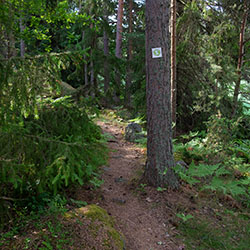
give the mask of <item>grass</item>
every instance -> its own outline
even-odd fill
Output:
[[[10,231],[1,234],[0,241],[0,248],[4,250],[11,249],[13,250],[18,249],[37,249],[42,250],[55,249],[59,250],[68,249],[72,246],[73,242],[71,238],[72,231],[67,223],[63,223],[63,222],[60,218],[65,211],[64,209],[59,209],[56,211],[49,211],[37,213],[33,212],[28,216],[23,216],[18,219],[14,224]]]
[[[243,216],[230,210],[224,209],[224,211],[220,213],[218,212],[212,216],[206,216],[206,218],[202,216],[195,216],[194,218],[184,222],[183,221],[179,224],[178,229],[180,233],[179,237],[183,239],[187,249],[205,250],[248,250],[250,245],[250,228],[249,219],[241,217]]]

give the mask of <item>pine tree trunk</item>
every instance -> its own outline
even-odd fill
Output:
[[[15,37],[12,31],[10,31],[8,35],[8,41],[7,45],[8,43],[7,50],[7,58],[15,57],[17,56],[17,52],[15,46],[16,40],[15,42]]]
[[[90,86],[91,90],[90,93],[93,98],[97,92],[97,88],[95,79],[94,62],[94,51],[96,47],[96,32],[95,32],[93,24],[90,25],[91,33],[91,42],[90,59]]]
[[[104,60],[104,92],[106,95],[109,89],[110,78],[109,67],[108,57],[109,55],[109,42],[107,32],[104,28],[103,36],[104,52],[105,59]],[[108,19],[109,18],[105,17],[106,21],[108,21]]]
[[[176,99],[177,93],[176,74],[176,0],[171,0],[171,97],[172,117],[172,122],[174,123],[173,132],[173,137],[177,136],[176,135]]]
[[[243,63],[244,49],[244,38],[246,25],[248,14],[247,0],[244,0],[244,12],[241,25],[239,43],[239,51],[238,62],[237,67],[238,79],[235,86],[233,101],[233,106],[232,117],[234,117],[237,111],[238,101],[239,92],[240,88],[241,76],[241,71]]]
[[[128,61],[127,72],[126,82],[125,91],[125,105],[128,107],[132,106],[131,105],[131,98],[130,89],[132,82],[132,72],[131,63],[133,56],[132,52],[133,48],[133,44],[131,36],[133,29],[133,0],[129,0],[129,6],[128,15],[129,25],[128,34],[129,34],[128,41],[128,52],[127,63]]]
[[[20,53],[21,57],[24,57],[25,53],[25,43],[23,39],[21,39],[20,42]],[[25,25],[23,23],[23,19],[24,18],[20,17],[19,22],[20,28],[20,32],[23,33],[25,28]]]
[[[91,89],[90,94],[93,98],[95,95],[96,91],[95,80],[94,69],[94,65],[92,57],[93,53],[91,50],[91,54],[90,69],[90,87]]]
[[[171,113],[171,95],[170,72],[170,45],[169,22],[170,1],[162,0],[146,0],[146,83],[147,105],[147,128],[148,132],[147,153],[147,162],[145,172],[145,177],[149,184],[155,186],[168,186],[172,188],[177,188],[179,185],[178,180],[173,171],[174,163],[172,144]],[[162,49],[162,57],[158,58],[152,58],[152,48],[160,48]]]
[[[17,51],[15,47],[16,39],[14,32],[14,22],[9,22],[11,23],[11,27],[10,25],[9,30],[5,30],[4,32],[6,32],[6,39],[7,43],[6,54],[6,58],[16,57],[17,55]],[[10,20],[14,20],[14,11],[15,11],[13,6],[11,5],[10,4],[9,12],[9,16]]]
[[[88,68],[86,55],[84,53],[83,57],[84,61],[84,85],[87,86],[88,84]],[[85,47],[84,41],[85,39],[85,31],[82,32],[83,49],[84,51]]]
[[[116,50],[115,54],[117,58],[121,58],[122,56],[122,34],[123,28],[122,30],[123,16],[123,10],[124,4],[123,0],[119,0],[118,3],[117,21],[116,39]]]
[[[116,47],[115,54],[118,59],[122,58],[122,34],[123,28],[122,30],[123,17],[123,13],[124,1],[122,0],[118,0],[118,5],[117,20],[116,39]],[[120,99],[119,95],[120,97],[121,79],[121,75],[118,69],[115,73],[116,87],[116,92],[114,98],[114,102],[119,105]]]

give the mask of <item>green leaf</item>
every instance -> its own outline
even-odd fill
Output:
[[[218,168],[215,172],[215,174],[217,177],[221,175],[224,175],[231,174],[231,172],[225,169],[224,165],[223,167]]]
[[[61,175],[59,172],[54,179],[52,181],[52,185],[58,184],[57,183],[59,180],[61,176]]]
[[[197,166],[196,166],[193,164],[191,164],[190,168],[189,166],[188,174],[192,176],[203,177],[211,175],[215,172],[216,168],[217,170],[220,164],[212,165],[207,165],[201,164]]]

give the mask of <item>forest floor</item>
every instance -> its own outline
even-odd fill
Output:
[[[106,135],[109,135],[108,146],[110,151],[109,156],[109,160],[107,166],[103,166],[103,173],[102,178],[104,182],[99,190],[94,194],[92,194],[92,199],[90,203],[96,202],[100,206],[107,210],[109,214],[114,217],[117,223],[118,230],[125,236],[126,250],[148,250],[163,249],[168,250],[182,249],[181,244],[177,244],[176,240],[172,239],[172,235],[176,234],[175,228],[170,222],[172,215],[165,212],[166,203],[163,207],[158,193],[154,188],[148,187],[140,181],[145,160],[145,150],[132,143],[124,141],[122,133],[124,126],[114,125],[110,122],[103,122],[99,121],[98,124]],[[171,191],[168,195],[168,202],[174,204],[177,198]],[[81,200],[86,199],[86,191],[78,192],[76,199]]]
[[[108,164],[102,167],[103,173],[102,178],[104,182],[97,191],[91,193],[86,190],[79,190],[75,199],[80,200],[87,200],[88,203],[95,203],[107,210],[108,214],[115,218],[117,228],[125,237],[126,250],[176,250],[184,249],[184,246],[180,239],[175,238],[177,235],[175,218],[176,209],[180,204],[184,207],[190,207],[189,195],[187,191],[183,196],[183,190],[179,192],[180,195],[170,190],[161,192],[152,187],[147,186],[142,180],[143,170],[145,163],[145,150],[136,144],[125,141],[123,136],[124,126],[107,121],[98,121],[98,125],[102,128],[103,133],[108,137],[108,146],[110,151]]]
[[[164,211],[164,207],[160,203],[159,196],[154,188],[150,188],[140,181],[143,172],[143,168],[145,161],[145,150],[136,146],[135,144],[125,141],[122,134],[123,130],[122,126],[115,126],[110,123],[101,122],[97,123],[102,127],[104,133],[112,135],[113,139],[109,140],[108,144],[110,151],[108,166],[104,167],[103,179],[104,183],[101,188],[103,196],[103,200],[99,205],[103,207],[116,219],[118,227],[125,237],[126,241],[126,249],[139,249],[144,250],[163,249],[170,250],[181,249],[172,238],[171,235],[175,234],[175,227],[169,223],[171,216]],[[175,202],[176,197],[172,197],[170,192],[168,202]]]
[[[116,224],[116,228],[124,235],[126,247],[126,250],[151,250],[218,249],[248,249],[247,245],[249,244],[248,235],[250,231],[248,224],[248,218],[239,218],[240,211],[236,204],[231,200],[227,200],[224,196],[220,197],[209,191],[200,191],[182,182],[181,188],[177,191],[165,189],[158,189],[147,185],[143,180],[143,175],[146,158],[146,149],[142,147],[138,144],[125,141],[124,136],[125,124],[109,119],[99,119],[97,122],[108,139],[109,157],[107,165],[102,167],[102,178],[104,182],[98,190],[91,192],[82,189],[75,198],[79,200],[85,200],[89,203],[94,203],[107,210],[108,214],[115,218]]]
[[[125,141],[124,134],[126,123],[121,122],[120,118],[101,115],[95,122],[101,127],[109,149],[107,164],[100,169],[103,182],[99,189],[89,186],[73,188],[67,193],[67,197],[79,202],[80,207],[86,204],[95,204],[106,210],[108,214],[115,219],[115,227],[123,236],[125,243],[125,250],[187,250],[192,249],[205,250],[248,250],[250,243],[250,214],[249,210],[230,197],[210,190],[206,190],[181,182],[181,187],[176,191],[148,186],[143,179],[143,175],[146,158],[146,149],[139,144]],[[0,248],[4,250],[38,249],[73,250],[80,249],[117,250],[117,247],[102,245],[109,235],[105,230],[91,231],[93,227],[85,216],[72,219],[67,219],[64,212],[59,214],[37,215],[31,220],[26,219],[25,225],[17,225],[16,229],[0,239]],[[66,206],[67,210],[74,211],[75,205]],[[99,223],[96,228],[101,228]]]

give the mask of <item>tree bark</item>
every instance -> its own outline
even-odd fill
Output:
[[[171,0],[171,97],[172,117],[172,122],[174,123],[173,132],[173,137],[177,136],[176,135],[176,99],[177,93],[176,74],[176,0]]]
[[[123,27],[122,29],[123,17],[123,10],[124,4],[123,0],[118,0],[118,4],[117,21],[116,38],[116,50],[115,54],[117,58],[121,58],[122,56],[122,35]]]
[[[25,43],[23,39],[21,37],[20,44],[20,56],[23,57],[24,57],[25,53]],[[20,30],[21,34],[24,32],[25,28],[25,26],[23,22],[23,17],[20,17],[19,23],[20,27]]]
[[[94,97],[97,92],[97,87],[95,83],[96,83],[95,79],[94,64],[94,51],[96,47],[96,32],[95,32],[93,24],[90,25],[91,33],[91,42],[90,59],[90,86],[91,90],[90,92],[92,97]]]
[[[95,84],[95,79],[94,68],[93,57],[92,59],[93,55],[93,53],[91,50],[91,54],[90,67],[91,71],[90,69],[90,87],[91,89],[90,93],[92,97],[94,97],[96,92],[97,92]]]
[[[155,186],[168,186],[172,188],[178,188],[179,185],[178,180],[174,173],[173,168],[175,164],[173,156],[172,141],[171,114],[171,95],[170,72],[170,45],[169,22],[170,1],[162,0],[146,0],[146,84],[147,106],[147,129],[148,133],[147,150],[147,162],[145,170],[145,177],[149,184]],[[158,58],[152,58],[152,48],[160,48],[162,49],[162,57]]]
[[[244,0],[244,12],[241,25],[239,43],[239,52],[237,68],[238,79],[235,86],[233,101],[233,106],[232,117],[234,117],[237,111],[238,102],[239,90],[240,90],[241,74],[243,62],[244,50],[244,37],[247,19],[249,10],[247,6],[247,0]]]
[[[87,58],[85,54],[83,55],[84,63],[84,84],[86,87],[89,83],[88,82],[88,69]],[[84,50],[85,48],[85,43],[84,45],[85,41],[84,41],[85,39],[85,31],[82,32],[83,49]]]
[[[104,26],[103,36],[104,52],[104,57],[105,55],[104,62],[104,91],[105,95],[106,95],[109,89],[110,78],[109,67],[108,57],[109,55],[109,42],[107,32]],[[105,20],[108,24],[108,18],[106,15]]]
[[[118,4],[117,19],[116,39],[116,47],[115,54],[117,58],[121,59],[122,57],[122,33],[123,29],[122,27],[123,19],[123,15],[124,1],[122,0],[118,0]],[[121,75],[118,69],[117,68],[115,75],[116,84],[117,84],[114,98],[114,102],[119,105],[120,99],[119,95],[120,97],[121,79]]]
[[[128,15],[129,24],[128,35],[129,33],[128,40],[128,50],[127,63],[128,61],[127,69],[127,73],[125,91],[125,105],[128,107],[132,106],[131,105],[131,98],[130,89],[132,82],[132,71],[131,64],[133,56],[132,52],[133,48],[133,44],[132,40],[131,35],[133,31],[133,0],[129,0],[129,4]]]

